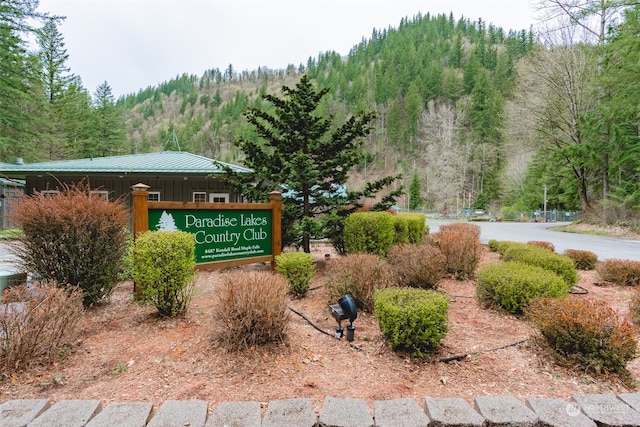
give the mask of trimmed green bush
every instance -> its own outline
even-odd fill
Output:
[[[570,287],[576,284],[578,280],[577,270],[572,259],[566,256],[557,254],[543,247],[531,245],[511,245],[506,251],[503,256],[503,261],[519,261],[534,266],[540,267],[553,272],[563,278]]]
[[[544,241],[528,241],[527,243],[528,245],[537,246],[550,250],[551,252],[555,252],[555,247],[552,242]]]
[[[578,364],[585,370],[597,373],[605,373],[612,372],[622,374],[626,373],[626,363],[637,356],[637,344],[634,337],[635,332],[633,326],[625,319],[619,320],[616,312],[603,301],[568,297],[559,299],[544,298],[532,302],[525,312],[527,316],[539,330],[542,338],[559,361],[572,365]]]
[[[312,254],[301,252],[285,252],[275,257],[276,265],[276,272],[283,275],[287,280],[289,284],[291,294],[297,297],[304,297],[310,286],[310,283],[315,273],[315,267],[314,258]]]
[[[572,259],[575,265],[578,270],[592,270],[596,268],[597,263],[598,259],[596,254],[590,251],[584,250],[568,249],[564,251],[564,255]]]
[[[250,271],[223,275],[221,284],[217,290],[213,316],[219,327],[216,336],[216,342],[228,350],[245,350],[257,345],[261,345],[273,342],[283,342],[286,337],[286,328],[290,319],[287,304],[288,285],[286,279],[280,275],[262,271]]]
[[[195,242],[193,234],[181,231],[148,231],[137,236],[133,250],[134,264],[132,268],[132,278],[137,285],[138,293],[138,302],[155,306],[161,315],[171,317],[184,314],[192,297],[194,288],[193,284],[195,275]]]
[[[625,286],[635,286],[640,284],[640,261],[625,260],[617,259],[608,259],[598,265],[596,269],[604,281],[615,283],[615,284]]]
[[[438,284],[446,274],[446,259],[440,250],[436,246],[413,244],[401,244],[392,246],[387,258],[392,270],[397,275],[399,286],[404,286],[428,289],[436,288]]]
[[[477,276],[476,295],[481,302],[487,305],[497,306],[511,313],[521,313],[526,305],[533,299],[541,297],[559,297],[567,295],[570,287],[563,279],[556,274],[543,268],[515,261],[493,263],[479,270]]]
[[[119,279],[123,258],[127,249],[127,240],[129,220],[126,207],[122,200],[112,201],[97,196],[86,181],[73,185],[63,185],[59,193],[52,195],[38,193],[23,198],[13,206],[12,221],[20,225],[23,232],[16,237],[19,244],[12,247],[22,264],[23,269],[38,274],[43,280],[57,283],[60,287],[79,288],[83,291],[83,303],[85,307],[107,301]]]
[[[387,212],[360,212],[349,215],[344,222],[344,245],[347,254],[364,253],[386,256],[394,241],[395,231],[393,216]]]
[[[400,213],[396,216],[406,219],[408,226],[408,243],[418,244],[422,243],[424,236],[429,233],[429,229],[426,223],[426,215],[422,214],[414,213]]]
[[[503,256],[506,252],[506,251],[512,247],[522,248],[526,247],[526,244],[522,242],[506,241],[499,241],[493,240],[488,243],[491,250],[496,252]]]
[[[365,254],[351,254],[332,261],[327,265],[325,287],[331,304],[336,303],[340,297],[346,294],[351,294],[360,310],[371,313],[374,307],[374,291],[398,285],[387,261],[377,255]]]
[[[400,349],[409,351],[413,356],[425,357],[437,347],[448,331],[447,317],[448,311],[448,298],[443,294],[436,291],[411,288],[390,288],[375,292],[375,316],[379,323],[381,330],[394,350]]]
[[[393,244],[398,244],[409,243],[409,230],[408,221],[406,217],[399,215],[393,215],[394,229],[395,234]]]

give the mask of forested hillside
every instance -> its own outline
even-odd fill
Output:
[[[584,210],[607,222],[636,222],[640,193],[637,185],[640,165],[638,86],[640,42],[638,38],[640,7],[634,2],[585,1],[586,8],[560,8],[561,1],[540,0],[556,22],[555,30],[507,32],[483,21],[448,15],[420,15],[403,19],[397,26],[374,30],[344,57],[329,51],[283,70],[235,70],[232,63],[224,69],[212,68],[199,76],[186,74],[115,100],[106,81],[92,96],[82,85],[80,77],[69,74],[63,35],[58,32],[55,20],[41,17],[42,27],[29,28],[27,18],[37,15],[28,0],[8,2],[15,7],[2,8],[0,105],[3,109],[0,132],[0,160],[11,162],[20,156],[28,161],[97,156],[177,149],[174,132],[180,149],[241,165],[244,157],[234,142],[258,138],[242,113],[248,107],[268,110],[273,107],[262,98],[266,94],[280,94],[283,86],[292,87],[306,74],[320,88],[330,88],[318,114],[333,115],[338,123],[360,110],[376,112],[375,128],[367,137],[358,169],[352,172],[349,185],[356,187],[383,176],[401,173],[407,193],[399,204],[406,207],[453,212],[469,207],[488,210],[497,215],[541,208],[546,187],[548,209]],[[28,33],[36,34],[40,50],[35,54],[27,52],[25,40]]]

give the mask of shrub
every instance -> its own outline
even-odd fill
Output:
[[[132,277],[137,286],[137,296],[140,303],[154,305],[161,315],[171,317],[181,315],[186,311],[193,294],[195,271],[195,243],[193,234],[181,231],[148,231],[139,235],[134,243],[133,256],[135,261],[132,270]]]
[[[528,317],[540,331],[541,336],[557,358],[562,362],[577,363],[586,370],[598,373],[603,372],[625,373],[627,362],[637,357],[633,326],[626,320],[620,322],[616,313],[606,302],[568,297],[560,299],[551,299],[545,298],[534,301],[526,311]]]
[[[387,261],[376,255],[366,254],[352,254],[331,261],[328,265],[325,284],[330,303],[334,303],[345,294],[352,294],[358,308],[366,312],[372,312],[374,307],[374,291],[397,285]]]
[[[401,213],[396,216],[398,217],[405,218],[407,222],[408,226],[408,243],[419,244],[421,243],[425,235],[429,233],[428,225],[427,227],[426,222],[426,215],[422,214],[414,213]]]
[[[488,247],[491,252],[498,252],[498,249],[500,245],[500,241],[494,239],[490,239],[487,244]]]
[[[358,212],[350,215],[345,219],[344,226],[344,242],[346,254],[363,253],[385,256],[392,245],[394,240],[395,232],[393,216],[387,212]]]
[[[283,275],[287,280],[289,284],[291,294],[297,297],[303,297],[309,289],[311,280],[315,272],[315,267],[314,258],[312,254],[301,252],[285,252],[275,257],[276,265],[276,272]]]
[[[289,313],[286,305],[288,290],[288,285],[286,280],[283,276],[266,272],[251,271],[224,275],[216,297],[214,308],[214,319],[219,323],[220,329],[216,337],[222,346],[231,350],[239,350],[273,342],[283,342],[286,335],[286,327],[289,321]]]
[[[521,313],[526,305],[533,299],[541,297],[554,297],[567,296],[569,289],[567,283],[556,274],[543,268],[513,261],[491,264],[479,270],[477,277],[476,295],[481,302],[487,305],[494,305],[512,313]]]
[[[640,261],[636,261],[615,259],[610,259],[598,264],[596,269],[602,279],[602,280],[625,286],[635,286],[640,284]]]
[[[440,250],[435,246],[411,244],[402,244],[400,245],[394,245],[391,249],[388,256],[388,261],[401,286],[415,287],[420,288],[436,288],[439,283],[446,273],[446,259]]]
[[[640,290],[636,289],[632,293],[629,305],[630,316],[633,323],[640,326]]]
[[[393,215],[394,237],[393,244],[409,243],[409,228],[408,221],[406,217],[401,215]]]
[[[545,248],[531,245],[511,245],[506,251],[503,256],[503,261],[519,261],[534,266],[540,267],[551,271],[562,277],[570,287],[577,283],[578,277],[576,269],[573,260],[568,257],[554,253]]]
[[[527,244],[529,245],[536,246],[548,249],[552,252],[555,252],[555,247],[552,242],[544,241],[528,241]]]
[[[441,251],[445,257],[446,261],[446,271],[458,279],[472,278],[480,260],[482,247],[479,240],[480,232],[480,227],[474,224],[464,223],[454,223],[440,226],[439,231],[431,234],[431,240]]]
[[[46,195],[39,193],[24,198],[13,206],[12,220],[19,224],[24,232],[16,239],[21,243],[13,248],[25,271],[36,273],[46,281],[54,281],[60,285],[74,288],[79,287],[83,292],[83,302],[85,307],[107,300],[118,281],[124,255],[127,247],[127,229],[129,222],[126,207],[121,200],[113,202],[94,194],[88,183],[83,182],[76,185],[64,185],[61,191],[54,195]]]
[[[381,330],[394,350],[399,349],[405,349],[415,356],[424,357],[438,346],[446,334],[448,329],[447,321],[448,297],[436,291],[410,288],[391,288],[375,292],[375,316],[379,323]]]
[[[564,255],[572,259],[575,265],[578,270],[592,270],[596,268],[597,263],[598,259],[596,254],[590,251],[584,250],[568,249],[564,251]]]
[[[83,312],[82,291],[59,288],[56,283],[41,282],[32,287],[22,286],[12,287],[6,290],[0,309],[0,370],[12,372],[17,369],[22,369],[33,363],[50,363],[60,358],[77,337],[78,325]]]

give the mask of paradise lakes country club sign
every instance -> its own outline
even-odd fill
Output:
[[[196,246],[196,263],[203,263],[223,261],[234,259],[272,255],[272,212],[268,210],[228,210],[224,211],[216,210],[149,209],[148,213],[149,229],[172,231],[180,230],[194,234]]]

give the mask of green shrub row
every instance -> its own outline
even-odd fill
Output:
[[[364,253],[386,256],[393,244],[408,243],[420,243],[428,230],[425,223],[426,217],[422,214],[404,214],[393,215],[388,212],[360,212],[349,215],[344,222],[344,247],[347,254]]]
[[[425,357],[438,346],[448,330],[447,318],[448,308],[448,297],[436,291],[411,288],[389,288],[375,292],[375,316],[379,323],[381,330],[394,350],[399,349],[409,351],[413,356]]]
[[[476,294],[479,300],[486,305],[497,306],[511,313],[521,313],[528,303],[536,298],[543,297],[558,297],[567,295],[570,287],[563,279],[556,274],[543,268],[515,261],[508,261],[488,265],[479,270],[477,277]]]
[[[576,268],[572,259],[566,256],[557,254],[548,250],[547,248],[526,244],[524,245],[510,245],[503,255],[503,261],[517,261],[534,266],[540,267],[555,273],[563,279],[570,288],[577,283],[578,277]]]

